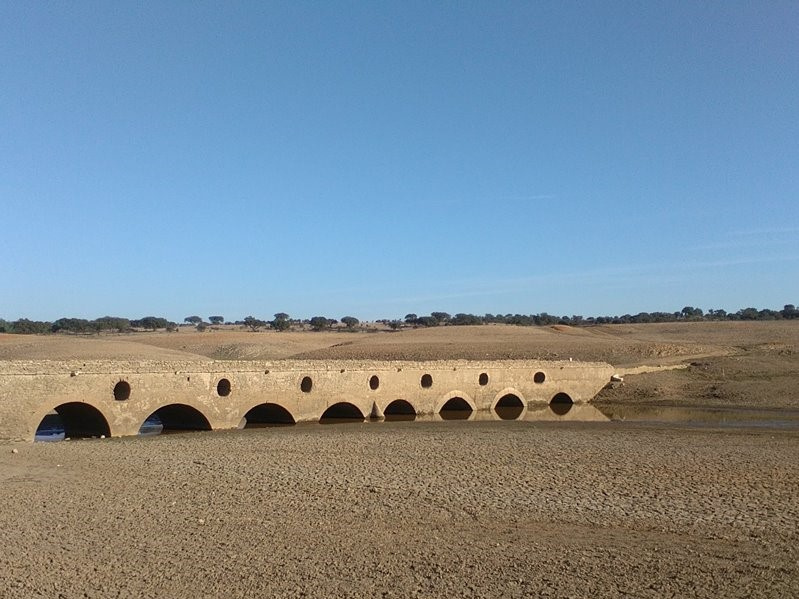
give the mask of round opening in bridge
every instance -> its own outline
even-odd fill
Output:
[[[473,410],[469,404],[465,399],[458,397],[453,397],[446,402],[439,412],[439,414],[443,420],[467,420],[471,415]]]
[[[129,383],[125,381],[120,381],[115,384],[113,391],[115,401],[124,401],[129,399],[131,392],[131,388]]]
[[[107,421],[101,412],[89,404],[78,402],[69,402],[58,406],[44,417],[37,428],[34,438],[35,441],[58,441],[67,438],[88,438],[104,436],[110,436],[110,430]]]
[[[348,402],[339,402],[328,407],[322,415],[320,419],[320,423],[325,424],[353,422],[364,422],[365,418],[362,412],[354,405]]]
[[[478,378],[478,381],[479,385],[483,386],[487,385],[489,381],[489,377],[487,373],[481,373]]]
[[[312,390],[313,384],[312,378],[307,376],[302,379],[300,384],[300,388],[302,392],[308,393]]]
[[[206,417],[199,410],[184,404],[171,404],[160,408],[148,416],[139,428],[139,435],[154,435],[162,433],[167,433],[197,431],[210,431],[211,427]]]
[[[495,407],[495,411],[499,418],[505,420],[516,420],[521,416],[524,410],[524,405],[520,398],[513,394],[508,394],[499,399]]]
[[[379,388],[380,382],[379,377],[375,375],[374,375],[370,377],[369,382],[369,386],[371,390],[376,390]]]
[[[572,408],[574,402],[568,394],[562,392],[555,395],[548,405],[554,414],[562,416],[569,412]]]
[[[229,380],[225,378],[219,380],[217,387],[217,394],[221,397],[227,397],[231,392],[231,384]]]
[[[425,375],[422,375],[420,383],[422,388],[428,388],[432,387],[433,383],[432,375],[428,374],[423,374]]]
[[[255,406],[246,413],[244,417],[245,421],[244,428],[259,428],[294,425],[295,421],[290,412],[278,404],[270,403],[266,403]]]
[[[546,379],[546,376],[544,372],[539,371],[534,374],[534,375],[533,379],[535,383],[540,384],[544,383]]]
[[[384,410],[384,417],[385,421],[413,421],[416,417],[416,412],[412,405],[406,400],[399,399],[391,402]]]

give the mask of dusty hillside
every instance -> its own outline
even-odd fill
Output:
[[[0,360],[21,359],[170,359],[174,360],[243,359],[399,359],[416,360],[439,359],[568,359],[610,362],[621,372],[640,365],[690,365],[687,369],[626,376],[624,385],[604,391],[596,400],[600,402],[651,403],[752,406],[799,406],[799,321],[710,323],[706,322],[638,325],[612,325],[578,328],[563,326],[542,327],[488,326],[409,329],[398,332],[249,332],[241,330],[196,331],[184,328],[175,333],[143,333],[96,336],[42,336],[0,335]]]
[[[725,353],[726,347],[706,344],[694,339],[683,341],[673,340],[659,341],[649,332],[641,338],[624,331],[616,331],[611,327],[578,328],[558,325],[550,327],[521,327],[500,325],[496,326],[455,327],[410,330],[395,334],[358,336],[346,343],[305,353],[302,357],[322,358],[437,359],[441,357],[469,359],[568,359],[609,362],[613,364],[670,363],[691,356]]]
[[[738,342],[726,330],[706,336],[689,326],[661,328],[657,325],[639,325],[635,327],[608,326],[576,328],[566,326],[524,327],[499,325],[493,326],[420,328],[391,332],[290,332],[222,330],[199,333],[189,328],[173,333],[137,333],[121,335],[84,336],[62,335],[34,336],[0,335],[0,359],[68,359],[72,358],[143,359],[177,358],[186,359],[269,359],[298,358],[333,359],[520,359],[531,358],[605,361],[619,365],[631,365],[650,362],[671,363],[692,357],[729,352]]]

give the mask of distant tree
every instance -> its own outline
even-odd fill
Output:
[[[791,304],[786,304],[781,312],[784,319],[792,319],[799,318],[799,310],[796,309],[795,305]]]
[[[431,317],[436,320],[437,324],[447,324],[451,317],[449,313],[443,312],[431,312]]]
[[[777,320],[782,318],[781,312],[769,309],[763,309],[758,311],[758,320]]]
[[[218,316],[209,316],[209,320],[212,325],[220,325],[224,323],[224,316],[220,316],[216,315]]]
[[[751,307],[739,310],[736,314],[737,318],[741,320],[758,320],[758,309]]]
[[[196,324],[196,330],[199,332],[203,332],[207,330],[209,325],[205,322],[201,322]]]
[[[535,325],[547,326],[559,323],[560,318],[550,315],[546,312],[541,312],[541,313],[530,317]]]
[[[51,332],[67,332],[75,334],[91,332],[95,330],[94,326],[86,319],[70,318],[60,318],[51,324]]]
[[[244,323],[250,330],[254,332],[267,324],[264,320],[258,319],[252,316],[248,316],[244,318]]]
[[[482,324],[482,319],[476,315],[463,313],[458,313],[450,320],[450,324],[458,326],[465,325],[477,325]]]
[[[320,331],[328,328],[332,325],[334,321],[325,317],[321,316],[315,316],[310,319],[309,324],[314,331]]]
[[[25,318],[21,318],[12,323],[12,329],[14,333],[21,334],[42,334],[50,332],[52,326],[52,322],[42,321],[33,321]]]
[[[406,314],[404,319],[406,324],[416,324],[418,319],[417,315],[413,313],[408,313],[410,314]]]
[[[185,318],[184,317],[184,322],[196,325],[202,322],[202,318],[200,316],[194,315],[193,316],[189,316]]]
[[[403,323],[399,320],[392,320],[388,321],[387,325],[391,330],[395,331],[401,328]]]
[[[415,324],[425,327],[430,327],[437,326],[440,322],[431,316],[423,316],[417,318],[414,323]]]
[[[689,306],[685,306],[681,311],[680,314],[682,318],[687,319],[695,320],[702,319],[704,314],[702,309]]]
[[[505,316],[504,323],[509,324],[520,326],[532,326],[539,323],[536,321],[536,317],[529,315],[516,314],[512,315],[509,314]]]
[[[105,316],[95,319],[94,323],[95,327],[98,331],[115,331],[120,332],[127,331],[130,327],[130,320],[122,317]]]
[[[353,329],[361,322],[357,318],[350,316],[346,316],[341,318],[341,322],[349,329]]]
[[[270,324],[272,328],[278,331],[284,331],[290,329],[291,325],[291,321],[289,315],[286,313],[281,312],[274,314],[274,320],[270,321],[269,325]]]
[[[150,330],[165,329],[168,327],[169,321],[163,317],[147,316],[140,319],[130,321],[131,327]]]

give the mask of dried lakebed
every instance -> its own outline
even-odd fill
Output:
[[[9,599],[37,597],[229,597],[233,596],[340,597],[439,597],[620,596],[782,597],[799,595],[799,433],[795,430],[704,428],[622,422],[422,422],[312,426],[76,442],[0,445],[0,595]]]

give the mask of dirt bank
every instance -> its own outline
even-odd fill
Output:
[[[729,338],[726,355],[710,355],[686,361],[686,368],[625,376],[623,385],[612,386],[602,392],[594,401],[599,405],[613,403],[634,404],[698,406],[799,408],[799,340],[788,334],[797,331],[794,326],[779,330],[784,336],[778,341],[767,342],[754,336],[737,338],[738,345],[732,345]]]

